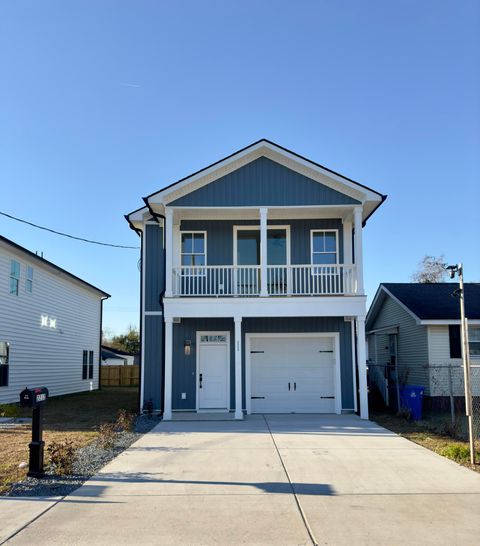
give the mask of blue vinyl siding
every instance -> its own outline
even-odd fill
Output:
[[[234,323],[232,318],[199,318],[197,319],[182,319],[181,324],[173,324],[173,384],[172,409],[177,410],[196,410],[196,331],[230,331],[230,391],[231,409],[235,408],[234,366]],[[245,409],[245,333],[293,333],[316,332],[340,332],[340,348],[342,395],[342,409],[353,409],[353,383],[351,337],[351,323],[344,321],[343,317],[280,317],[278,318],[244,318],[242,322],[242,353],[243,357],[242,368],[243,396],[242,404]],[[191,354],[187,357],[184,353],[184,340],[192,340]],[[187,393],[186,401],[181,399],[181,392]]]
[[[162,310],[160,302],[160,294],[164,291],[165,287],[164,247],[163,238],[163,228],[159,225],[146,225],[146,240],[145,289],[145,311],[158,311]]]
[[[235,225],[259,225],[259,221],[235,220],[183,220],[181,224],[181,230],[202,230],[207,231],[207,265],[233,265],[233,229]],[[269,220],[267,225],[290,225],[291,249],[291,264],[311,264],[310,249],[310,229],[337,229],[339,240],[339,261],[343,263],[343,228],[341,219],[310,219],[296,220]]]
[[[164,341],[163,330],[164,329],[163,316],[157,315],[146,315],[144,323],[144,330],[145,348],[143,374],[144,394],[144,398],[143,403],[145,403],[151,398],[155,409],[163,408],[163,345]]]
[[[209,206],[213,207],[228,206],[287,206],[361,204],[360,202],[342,193],[311,179],[265,157],[261,157],[248,164],[188,194],[173,201],[171,206]]]

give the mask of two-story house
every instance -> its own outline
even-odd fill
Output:
[[[364,292],[362,252],[362,228],[386,196],[267,140],[261,140],[144,198],[145,206],[125,216],[131,226],[142,238],[141,294],[141,407],[151,400],[155,409],[163,412],[163,419],[172,419],[172,412],[232,412],[237,420],[247,413],[336,413],[360,411],[361,417],[368,418],[365,342],[366,297]]]

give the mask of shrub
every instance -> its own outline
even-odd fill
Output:
[[[449,444],[440,451],[440,454],[444,456],[457,462],[468,462],[470,459],[470,451],[468,446],[462,444],[454,443]]]
[[[47,451],[49,453],[50,461],[53,465],[57,474],[62,475],[70,475],[73,471],[73,464],[75,449],[71,440],[66,440],[62,442],[53,442],[48,446]]]
[[[0,417],[14,418],[19,417],[20,413],[20,409],[18,405],[16,404],[0,404]]]
[[[136,417],[134,413],[131,413],[124,409],[120,409],[117,415],[117,419],[115,425],[115,429],[118,431],[132,431]]]
[[[114,446],[116,434],[115,431],[115,423],[104,423],[99,426],[99,435],[98,442],[100,446],[104,449],[112,449]]]

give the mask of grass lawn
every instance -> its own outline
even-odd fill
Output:
[[[438,414],[426,415],[424,420],[416,422],[409,421],[402,417],[398,417],[394,414],[383,412],[372,412],[370,416],[371,420],[388,429],[414,442],[471,469],[480,472],[480,464],[473,466],[470,463],[468,440],[454,438],[445,431],[445,424],[449,422],[450,414]],[[480,461],[480,452],[477,451],[477,462]]]
[[[138,395],[138,387],[104,387],[102,390],[68,395],[52,398],[48,402],[44,412],[44,432],[45,450],[52,441],[72,440],[76,447],[82,447],[91,441],[97,434],[96,428],[103,422],[114,421],[119,408],[134,412],[137,411]],[[0,494],[4,493],[11,482],[18,481],[26,476],[27,469],[19,469],[18,465],[23,461],[28,462],[28,447],[31,437],[31,427],[23,427],[19,429],[0,429]],[[21,416],[31,417],[31,410],[21,409]]]

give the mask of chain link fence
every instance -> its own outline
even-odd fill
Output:
[[[468,424],[465,412],[464,370],[462,365],[448,362],[444,364],[419,364],[416,369],[422,368],[428,379],[425,391],[426,399],[424,419],[430,421],[447,434],[459,439],[468,440]],[[368,362],[369,382],[369,388],[374,400],[379,401],[395,413],[401,412],[406,408],[401,408],[398,399],[399,390],[407,383],[417,383],[408,379],[412,375],[409,368],[398,363],[397,367],[391,364],[377,364],[372,359]],[[472,410],[475,448],[480,451],[480,364],[470,364],[472,397]]]

